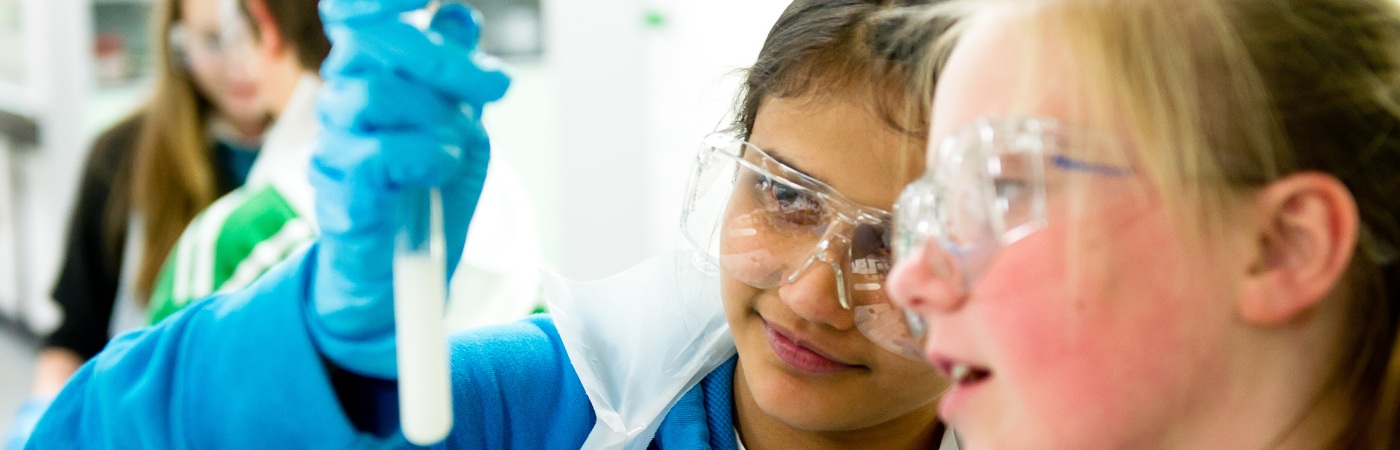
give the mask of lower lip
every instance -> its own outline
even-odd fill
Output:
[[[772,328],[765,325],[765,334],[776,356],[790,367],[806,373],[823,375],[835,373],[853,369],[857,367],[836,362],[800,346]]]
[[[233,87],[229,87],[227,90],[231,96],[242,98],[253,97],[257,95],[257,91],[255,87],[235,86]]]
[[[974,382],[954,384],[946,393],[942,395],[939,406],[939,415],[946,420],[950,420],[957,416],[958,412],[963,409],[965,404],[970,401],[970,397],[980,390],[991,380],[991,376]]]

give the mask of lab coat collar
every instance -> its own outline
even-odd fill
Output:
[[[263,145],[244,185],[252,188],[273,185],[299,215],[314,224],[314,191],[311,187],[307,176],[310,161],[320,127],[315,114],[315,99],[322,82],[315,74],[305,73],[299,80],[290,99],[265,136]]]
[[[582,447],[588,449],[646,449],[669,410],[695,385],[736,353],[719,295],[720,280],[714,270],[705,270],[689,249],[662,253],[618,275],[597,281],[574,282],[546,272],[542,278],[545,296],[567,354],[593,406],[598,421]]]

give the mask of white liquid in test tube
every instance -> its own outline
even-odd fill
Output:
[[[453,421],[451,380],[448,366],[444,311],[447,295],[446,253],[441,196],[437,189],[411,189],[404,192],[399,212],[400,228],[393,264],[396,336],[401,429],[408,441],[416,445],[427,446],[443,441],[451,431]],[[425,30],[442,1],[431,0],[425,9],[401,15],[401,20]]]
[[[400,416],[402,431],[409,442],[423,446],[443,441],[452,429],[451,381],[448,369],[444,317],[447,285],[441,199],[437,189],[430,190],[413,190],[404,193],[400,213],[401,227],[393,263],[393,271]]]

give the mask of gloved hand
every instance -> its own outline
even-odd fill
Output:
[[[23,449],[38,422],[53,400],[53,396],[35,396],[27,399],[17,413],[6,438],[3,449],[8,450],[19,450]]]
[[[324,0],[320,9],[333,48],[321,70],[325,83],[318,96],[317,112],[323,127],[312,162],[311,181],[317,192],[316,210],[321,231],[317,267],[311,286],[312,309],[307,318],[312,336],[322,354],[338,366],[362,375],[388,379],[396,379],[392,263],[398,226],[397,203],[405,190],[438,187],[442,197],[449,277],[455,269],[485,179],[490,145],[479,118],[483,105],[502,97],[510,82],[495,60],[474,50],[480,28],[471,10],[459,4],[447,4],[434,15],[427,33],[400,21],[399,14],[424,7],[426,0]]]

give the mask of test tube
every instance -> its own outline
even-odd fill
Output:
[[[440,192],[434,189],[406,189],[399,205],[400,227],[393,266],[401,428],[408,441],[416,445],[427,446],[443,441],[451,431],[453,420],[451,385],[445,331],[444,310],[447,299],[446,244],[443,223],[443,210]],[[401,15],[401,20],[426,30],[434,14],[444,0],[431,0],[425,8]]]
[[[446,257],[441,197],[439,191],[435,189],[406,189],[399,207],[400,224],[393,264],[393,272],[400,417],[402,432],[410,442],[424,447],[444,440],[452,427],[451,383],[448,369],[444,317],[444,305],[447,299]]]

